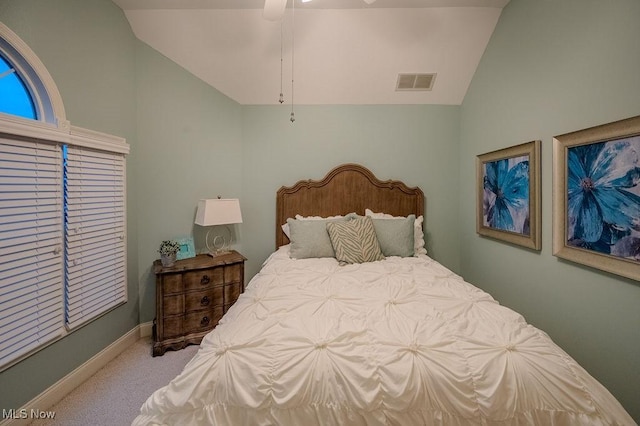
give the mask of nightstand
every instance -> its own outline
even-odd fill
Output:
[[[235,250],[229,253],[214,257],[204,254],[189,259],[179,260],[171,267],[163,267],[160,260],[156,260],[153,265],[153,271],[156,276],[156,317],[154,321],[154,335],[153,356],[163,355],[167,349],[178,350],[190,344],[199,344],[204,336],[217,325],[224,314],[244,290],[244,263],[247,259]]]

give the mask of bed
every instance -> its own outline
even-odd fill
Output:
[[[636,425],[616,399],[542,331],[528,324],[521,315],[499,304],[492,296],[470,284],[425,254],[422,230],[425,201],[422,191],[398,181],[380,181],[367,169],[354,163],[337,167],[320,180],[304,180],[278,191],[276,197],[276,248],[217,327],[204,338],[196,355],[174,380],[148,397],[133,425],[472,425]],[[326,233],[333,249],[333,257],[326,250]]]

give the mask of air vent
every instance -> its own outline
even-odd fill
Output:
[[[432,90],[436,75],[434,72],[429,74],[398,74],[398,78],[396,87],[396,91],[428,91]]]

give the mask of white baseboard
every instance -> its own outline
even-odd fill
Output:
[[[153,321],[149,321],[151,322],[144,323],[139,325],[140,333],[140,338],[148,337],[152,336],[153,325]]]
[[[149,322],[137,326],[61,379],[15,412],[15,417],[20,417],[23,412],[25,417],[30,417],[29,415],[32,411],[39,412],[48,410],[74,389],[92,376],[109,362],[141,338],[147,337],[152,335],[153,323]],[[31,423],[34,418],[8,418],[0,422],[0,426],[25,426]]]

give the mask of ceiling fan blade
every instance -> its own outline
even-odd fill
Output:
[[[263,12],[263,17],[270,21],[278,21],[282,18],[287,4],[287,0],[265,0],[265,4]]]

